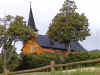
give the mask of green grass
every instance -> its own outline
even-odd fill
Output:
[[[17,74],[13,74],[16,75],[100,75],[100,68],[98,67],[89,67],[87,68],[81,68],[68,70],[59,71],[53,72],[39,72],[31,73]]]
[[[49,72],[44,72],[32,73],[19,74],[17,75],[100,75],[100,72],[68,72],[70,73],[66,72],[62,72],[58,71],[60,72],[55,72],[55,74],[53,74]]]

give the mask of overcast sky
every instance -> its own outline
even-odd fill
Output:
[[[32,1],[32,8],[35,21],[37,29],[39,30],[39,34],[45,34],[47,32],[49,24],[53,18],[59,11],[60,7],[61,8],[64,1],[65,0],[1,0],[0,3],[0,17],[2,17],[9,14],[12,15],[19,15],[25,17],[26,22],[27,21],[29,13],[29,1]],[[84,41],[80,43],[84,46],[83,47],[89,50],[98,49],[100,49],[100,20],[99,22],[100,18],[99,20],[100,14],[100,8],[99,10],[100,4],[100,0],[75,0],[76,4],[78,8],[77,12],[78,11],[80,13],[85,13],[85,14],[89,20],[89,26],[91,34],[91,37],[89,37]],[[20,43],[19,46],[20,47],[21,47]],[[18,43],[17,44],[18,46]]]

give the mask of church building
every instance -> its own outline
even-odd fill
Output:
[[[63,43],[60,43],[56,42],[52,44],[52,42],[48,37],[48,35],[42,35],[38,34],[38,29],[36,27],[33,15],[31,6],[30,4],[30,9],[28,22],[28,26],[32,28],[35,32],[35,36],[34,34],[35,38],[34,36],[31,40],[28,40],[24,45],[22,49],[22,53],[25,54],[33,54],[31,53],[35,54],[48,53],[53,53],[51,54],[55,53],[60,54],[58,55],[67,54],[67,49]],[[72,43],[71,52],[74,52],[79,51],[77,52],[81,51],[85,51],[85,50],[79,42],[77,41],[78,42],[74,42]]]

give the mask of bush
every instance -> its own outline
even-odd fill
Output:
[[[62,61],[57,60],[57,56],[55,55],[39,54],[41,55],[27,54],[29,55],[23,55],[22,58],[23,59],[19,68],[22,69],[28,69],[35,68],[47,65],[51,64],[50,63],[50,61],[54,60],[56,64],[58,64],[62,62]]]
[[[54,60],[55,62],[55,64],[61,64],[75,62],[83,61],[88,60],[100,58],[100,51],[96,51],[98,50],[94,51],[91,51],[87,52],[89,51],[78,52],[74,52],[68,55],[69,56],[63,56],[65,57],[61,56],[58,56],[53,54],[49,55],[51,54],[44,54],[36,55],[34,54],[22,55],[22,60],[20,65],[18,69],[19,70],[26,69],[30,69],[40,67],[47,65],[51,64],[50,63],[50,61]]]

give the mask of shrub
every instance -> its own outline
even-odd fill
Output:
[[[89,60],[93,59],[100,58],[100,51],[88,51],[90,52],[86,51],[82,51],[84,52],[75,52],[71,53],[67,56],[62,57],[64,56],[58,56],[54,54],[49,55],[51,54],[44,54],[36,55],[34,54],[22,55],[22,61],[18,69],[22,70],[23,69],[30,69],[40,67],[47,65],[51,64],[50,63],[50,61],[54,60],[55,62],[55,64],[59,64],[68,63],[82,61]],[[87,66],[86,64],[85,66]]]

